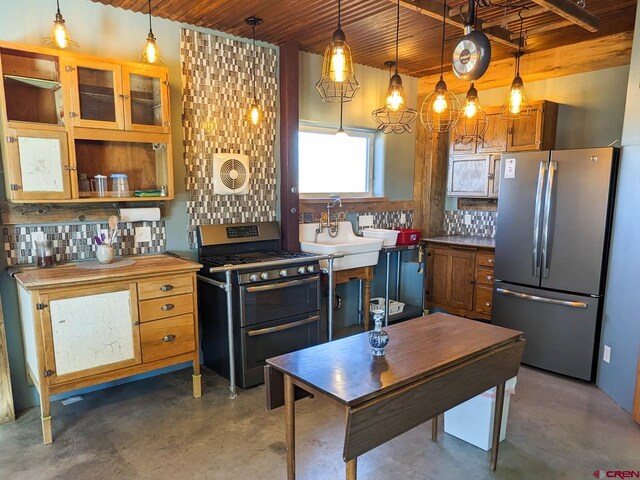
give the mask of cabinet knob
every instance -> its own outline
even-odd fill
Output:
[[[491,275],[487,275],[487,280],[491,281],[493,278]]]
[[[164,336],[162,340],[164,341],[162,342],[167,342],[167,343],[172,341],[175,340],[176,336],[177,335],[171,334]]]
[[[494,263],[494,259],[492,258],[490,258],[486,261],[490,264],[493,264]]]
[[[490,307],[491,306],[491,302],[487,302],[484,304],[488,307]]]
[[[169,284],[159,287],[162,292],[167,292],[173,290],[173,285]]]
[[[170,304],[166,304],[161,307],[161,310],[165,311],[169,311],[175,308],[175,306],[176,305],[168,303]]]

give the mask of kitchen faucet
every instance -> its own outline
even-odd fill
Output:
[[[328,228],[328,233],[331,238],[335,238],[338,234],[338,220],[337,216],[335,222],[331,222],[331,209],[336,207],[337,204],[339,208],[342,207],[342,202],[340,197],[336,197],[332,202],[327,203],[327,215],[326,222],[323,222],[321,217],[318,227],[315,232],[315,239],[316,243],[318,234],[322,232],[325,227]]]

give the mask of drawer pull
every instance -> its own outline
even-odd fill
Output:
[[[161,310],[165,311],[169,311],[175,308],[175,305],[170,303],[168,304],[166,304],[161,307]]]
[[[168,284],[160,287],[160,291],[165,292],[167,292],[173,290],[174,286],[170,284]]]
[[[487,261],[487,263],[491,264],[494,263],[494,259],[492,258],[488,258]]]
[[[493,277],[491,275],[487,275],[487,280],[491,281],[492,279],[493,281]]]
[[[171,334],[164,336],[162,340],[164,341],[162,342],[171,342],[176,339],[176,335],[172,334]]]
[[[491,306],[491,302],[487,302],[484,304],[488,307],[490,307]]]

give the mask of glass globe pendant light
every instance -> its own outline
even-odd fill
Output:
[[[420,113],[421,122],[426,129],[431,132],[440,133],[446,132],[452,129],[458,121],[460,114],[460,104],[456,96],[448,91],[446,83],[443,78],[444,62],[444,53],[446,33],[447,1],[445,0],[443,4],[443,14],[440,79],[437,83],[433,92],[427,96],[423,102]]]
[[[524,84],[519,72],[520,63],[520,59],[523,55],[522,49],[523,35],[523,20],[521,16],[520,25],[520,35],[518,52],[514,55],[515,59],[515,76],[510,91],[504,104],[501,108],[500,113],[500,118],[515,120],[529,118],[531,115],[532,108],[527,100],[524,89]]]
[[[253,39],[252,46],[252,55],[253,59],[252,70],[252,80],[253,96],[252,103],[247,114],[247,118],[253,126],[257,126],[262,121],[263,115],[257,100],[256,85],[256,76],[255,74],[256,70],[255,37],[255,28],[262,23],[262,19],[255,17],[250,17],[245,20],[247,24],[252,27],[252,35]]]
[[[142,61],[144,63],[155,65],[165,65],[161,58],[155,37],[152,30],[152,14],[151,0],[148,0],[149,31],[147,37],[145,46],[143,50]]]
[[[73,45],[77,45],[77,43],[72,41],[66,26],[65,21],[60,11],[59,0],[56,0],[57,10],[50,38],[45,43],[61,49],[66,49]]]
[[[395,68],[395,72],[390,78],[384,106],[373,111],[372,115],[374,119],[378,124],[378,130],[386,134],[391,133],[399,134],[412,131],[410,125],[417,119],[417,110],[407,107],[401,78],[398,72],[399,47],[400,5],[400,1],[398,0],[396,8],[396,38],[395,51],[396,57],[395,62],[387,62],[384,64]]]
[[[341,27],[341,1],[338,0],[338,23],[337,28],[333,34],[332,40],[325,50],[323,61],[322,74],[320,80],[316,83],[316,87],[323,101],[331,103],[339,103],[348,102],[352,100],[360,87],[356,79],[354,74],[352,57],[350,48],[346,41],[346,37]]]

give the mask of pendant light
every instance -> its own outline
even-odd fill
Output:
[[[56,0],[57,7],[57,11],[51,33],[50,37],[46,43],[61,49],[66,49],[73,45],[77,45],[77,43],[72,41],[66,26],[65,21],[60,11],[59,0]]]
[[[246,23],[252,27],[252,35],[253,39],[252,48],[252,55],[253,59],[252,70],[252,77],[253,99],[247,115],[247,118],[252,125],[257,126],[262,120],[263,115],[261,110],[258,105],[256,89],[256,73],[255,32],[255,28],[262,23],[262,19],[253,16],[246,19]]]
[[[447,132],[453,128],[458,121],[461,113],[460,106],[457,96],[448,91],[446,83],[443,78],[444,64],[444,54],[446,33],[447,1],[445,0],[443,6],[442,42],[441,47],[441,67],[440,78],[431,94],[427,96],[423,102],[420,113],[421,122],[428,131],[439,133]]]
[[[394,74],[390,78],[389,84],[386,95],[385,105],[382,107],[373,111],[372,115],[374,119],[378,124],[378,130],[386,134],[391,133],[399,134],[412,131],[410,125],[417,117],[417,110],[407,107],[402,80],[398,72],[399,48],[400,6],[400,0],[398,0],[396,11],[396,39],[395,62],[388,62],[384,64],[395,68]]]
[[[478,97],[478,93],[473,82],[472,82],[466,96],[465,103],[462,113],[455,127],[456,131],[455,143],[461,144],[480,143],[484,143],[484,135],[488,126],[488,122],[486,114],[481,107]]]
[[[510,91],[504,104],[501,108],[500,113],[500,118],[515,120],[529,118],[531,115],[532,108],[527,100],[524,89],[524,84],[519,72],[520,60],[523,55],[522,49],[523,39],[523,19],[520,15],[520,35],[518,47],[518,52],[514,55],[515,59],[515,76]]]
[[[336,133],[336,137],[341,138],[345,138],[349,136],[343,128],[343,108],[344,102],[340,102],[340,125],[338,130]]]
[[[144,49],[141,62],[156,65],[165,65],[160,56],[159,50],[157,46],[156,39],[152,31],[152,15],[151,0],[148,0],[149,31]]]
[[[323,101],[331,103],[339,103],[348,102],[352,100],[360,87],[354,75],[352,57],[350,48],[346,41],[346,37],[341,27],[341,1],[338,0],[338,23],[337,28],[333,34],[332,41],[327,47],[324,54],[323,61],[322,75],[320,79],[315,85]]]

